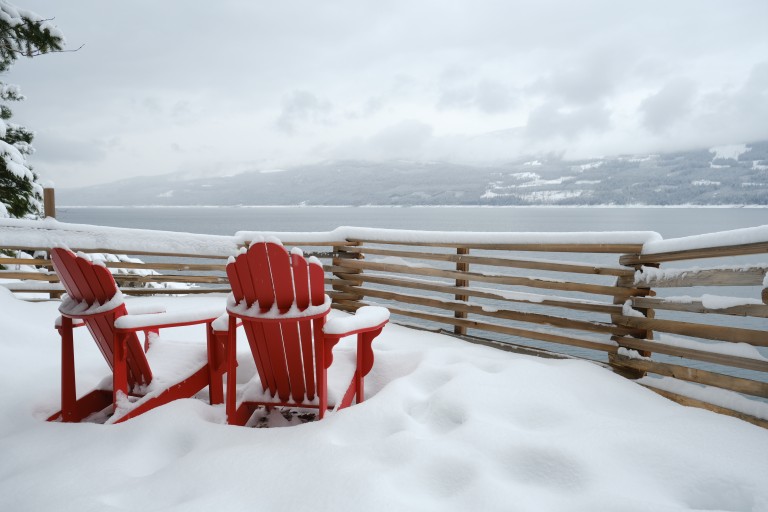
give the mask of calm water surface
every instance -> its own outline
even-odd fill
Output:
[[[213,234],[231,234],[240,230],[267,231],[328,231],[340,226],[351,226],[450,231],[655,231],[668,238],[768,224],[768,209],[752,208],[557,208],[409,207],[190,207],[168,208],[74,208],[60,207],[57,212],[59,220],[66,222]]]

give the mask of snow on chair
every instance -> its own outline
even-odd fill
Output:
[[[372,342],[389,320],[389,312],[386,308],[367,306],[359,309],[355,315],[326,321],[331,305],[330,299],[324,292],[324,271],[318,259],[312,257],[305,259],[300,249],[294,248],[289,255],[279,240],[256,241],[229,262],[227,272],[232,291],[228,299],[227,372],[226,410],[229,424],[245,425],[258,406],[319,409],[319,419],[334,405],[328,403],[328,370],[333,360],[332,348],[344,337],[357,334],[357,349],[354,373],[346,391],[335,407],[339,409],[364,400],[364,378],[373,366]],[[245,397],[238,406],[236,396],[236,332],[241,321],[255,362],[261,388],[256,401]]]
[[[98,262],[91,262],[83,255],[76,255],[67,249],[53,248],[51,254],[53,266],[66,291],[59,310],[61,314],[56,323],[62,343],[61,394],[61,411],[49,417],[49,421],[79,422],[92,415],[109,416],[107,423],[119,423],[174,400],[191,397],[208,386],[211,404],[223,402],[222,376],[224,368],[223,347],[218,347],[212,324],[220,310],[167,313],[162,309],[129,312],[109,270]],[[96,389],[77,399],[75,379],[73,328],[85,325],[112,371],[112,378],[104,380]],[[207,324],[207,344],[179,343],[154,338],[160,329],[194,324]],[[143,348],[137,336],[138,332],[145,332],[145,343]]]

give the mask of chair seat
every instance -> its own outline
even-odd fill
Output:
[[[167,341],[161,338],[151,342],[147,357],[154,371],[153,379],[146,387],[146,394],[160,392],[177,382],[187,379],[206,365],[208,361],[207,346],[201,342]]]
[[[206,365],[208,361],[207,346],[201,343],[166,340],[160,337],[152,337],[150,347],[146,355],[148,361],[153,370],[153,379],[148,385],[135,386],[130,393],[150,396],[156,396],[174,384],[185,380],[193,375]],[[96,389],[112,391],[113,376],[108,376],[103,379]]]

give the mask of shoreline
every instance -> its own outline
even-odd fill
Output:
[[[640,204],[618,205],[605,204],[599,205],[315,205],[297,204],[295,205],[58,205],[57,209],[86,209],[90,208],[113,209],[166,209],[199,208],[221,209],[230,208],[250,209],[267,208],[414,208],[435,209],[448,208],[507,209],[584,209],[588,208],[597,209],[767,209],[768,205],[753,204],[707,205],[684,204],[678,205],[648,205]]]

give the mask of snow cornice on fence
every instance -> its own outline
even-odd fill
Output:
[[[224,258],[236,252],[238,247],[234,237],[176,232],[63,223],[50,218],[42,220],[0,219],[0,238],[2,247],[25,249],[37,249],[46,250],[52,247],[67,247],[74,250],[83,250],[95,252],[122,252],[134,254],[171,254],[179,256],[202,257],[219,257]]]
[[[601,232],[486,232],[430,231],[388,229],[342,226],[331,231],[301,232],[240,231],[231,236],[213,235],[65,223],[49,218],[42,220],[0,219],[0,230],[4,247],[42,249],[59,246],[92,251],[122,251],[136,254],[169,253],[184,255],[226,257],[237,252],[239,246],[246,245],[252,240],[265,236],[274,236],[288,244],[295,243],[326,245],[357,240],[386,243],[415,243],[457,245],[525,245],[532,244],[639,245],[662,240],[657,232],[641,231]]]
[[[729,246],[740,246],[763,243],[768,243],[768,225],[738,229],[663,240],[650,241],[644,245],[642,255],[713,248]]]
[[[274,236],[289,244],[293,242],[322,245],[360,240],[371,242],[446,245],[569,245],[642,245],[642,256],[722,247],[754,245],[759,250],[768,245],[768,225],[664,240],[657,232],[648,231],[582,232],[477,232],[401,230],[344,226],[326,232],[286,232],[240,231],[231,236],[213,235],[65,223],[49,218],[42,220],[0,219],[0,232],[3,246],[40,249],[61,246],[92,251],[122,251],[138,254],[167,253],[196,256],[226,257],[237,252],[238,248],[259,237]]]
[[[242,244],[261,236],[273,236],[283,240],[299,240],[305,242],[341,242],[362,240],[370,242],[389,243],[444,245],[521,245],[550,244],[639,245],[663,239],[658,233],[647,231],[585,232],[500,232],[434,231],[408,230],[342,226],[331,231],[321,232],[276,232],[242,231],[235,233],[235,238]]]
[[[754,254],[762,254],[768,252],[768,225],[738,229],[664,240],[650,241],[644,245],[640,255],[626,255],[620,259],[620,263],[626,265],[638,265],[648,263],[659,263],[684,260],[701,259]]]

